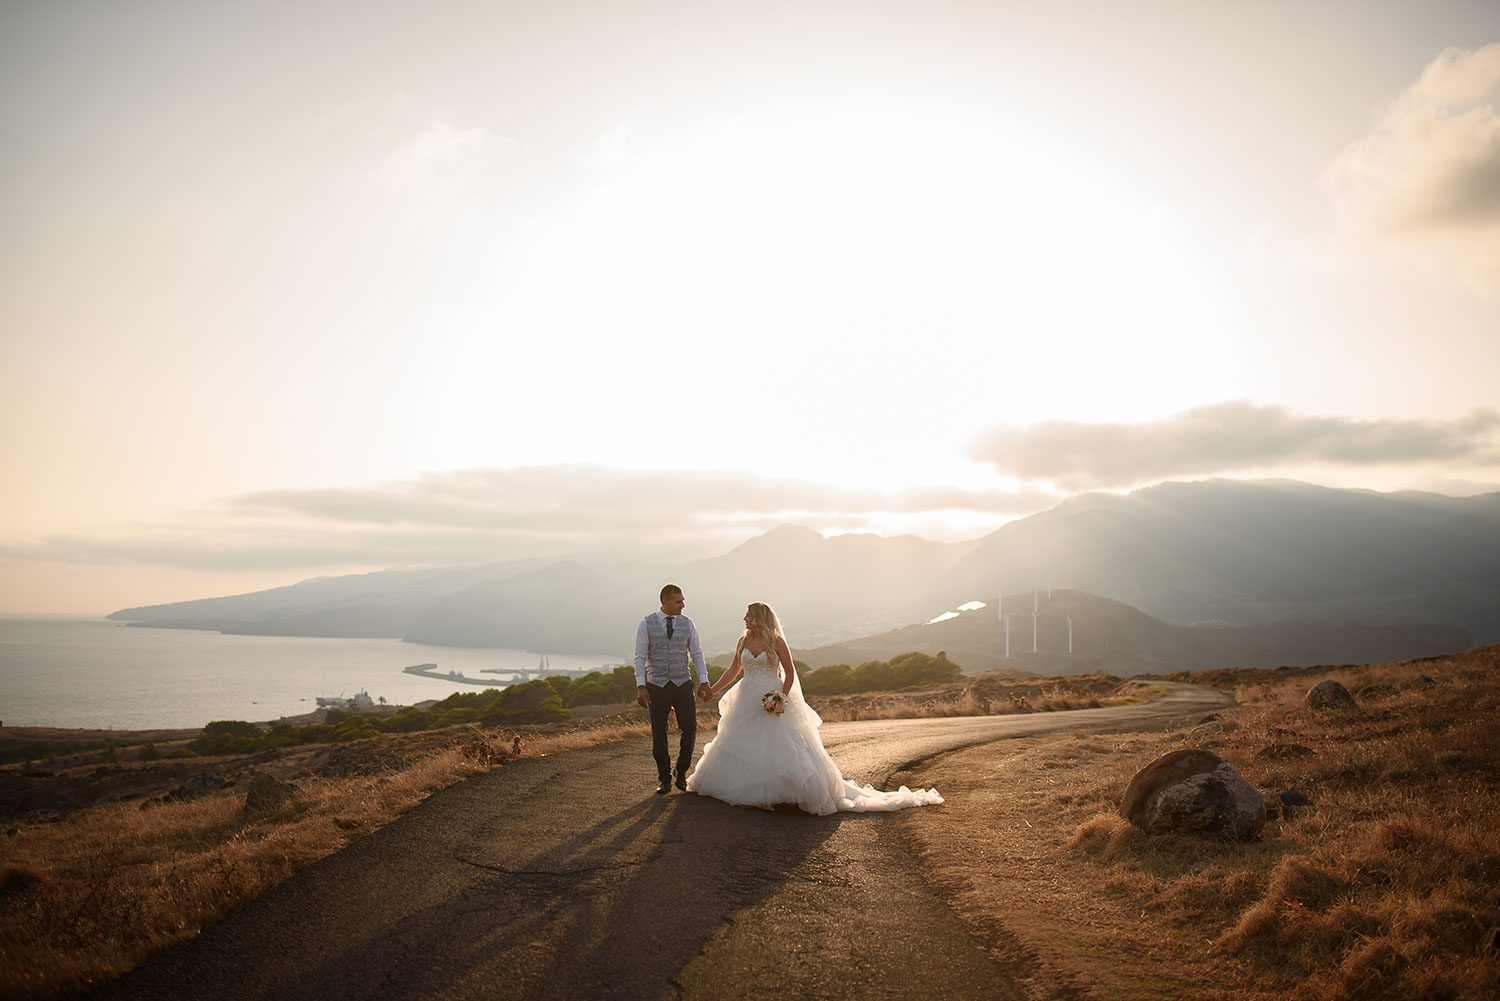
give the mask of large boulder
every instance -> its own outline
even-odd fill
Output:
[[[1347,709],[1356,707],[1355,700],[1345,686],[1331,678],[1320,682],[1309,691],[1305,701],[1309,706],[1318,709]]]
[[[1127,787],[1121,806],[1121,814],[1131,823],[1150,833],[1222,833],[1244,841],[1253,838],[1264,824],[1267,812],[1264,796],[1227,761],[1204,749],[1182,749],[1160,756],[1136,774]]]

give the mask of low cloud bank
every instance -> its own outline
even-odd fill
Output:
[[[1166,479],[1309,465],[1363,467],[1399,464],[1424,465],[1462,460],[1478,465],[1500,463],[1500,413],[1481,408],[1455,420],[1384,419],[1360,421],[1342,417],[1300,415],[1278,406],[1262,406],[1242,401],[1195,408],[1158,421],[1136,424],[1053,421],[1026,426],[998,426],[977,434],[966,451],[969,457],[992,464],[999,472],[1027,481],[1049,482],[1062,491],[1123,488]]]
[[[874,531],[941,521],[949,514],[994,527],[1006,519],[1053,507],[1062,497],[1046,489],[977,491],[938,486],[886,491],[760,477],[746,472],[636,471],[594,466],[555,466],[464,470],[363,487],[272,490],[231,498],[222,507],[118,538],[54,535],[27,545],[0,545],[0,558],[84,564],[142,564],[209,570],[310,570],[330,566],[442,566],[577,556],[611,560],[668,558],[675,561],[719,554],[749,538],[791,521],[826,532]]]
[[[714,526],[728,523],[771,527],[793,515],[854,519],[876,513],[907,514],[951,510],[1007,515],[1027,514],[1054,504],[1060,498],[1048,491],[970,491],[940,486],[884,491],[760,477],[744,472],[634,471],[595,466],[561,465],[502,469],[480,469],[428,475],[415,480],[362,488],[268,491],[235,499],[235,507],[263,514],[292,514],[343,523],[381,525],[399,524],[529,531],[534,533],[621,532]]]

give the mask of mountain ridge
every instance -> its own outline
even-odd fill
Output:
[[[681,583],[708,652],[731,648],[746,601],[766,600],[778,608],[797,642],[807,650],[907,627],[999,590],[1052,584],[1127,604],[1170,626],[1215,619],[1245,628],[1281,621],[1398,622],[1459,626],[1480,643],[1500,641],[1500,493],[1469,498],[1328,488],[1284,480],[1161,483],[1129,494],[1084,494],[965,543],[938,543],[912,536],[823,535],[805,527],[784,524],[716,556],[676,563],[632,561],[605,568],[560,559],[319,578],[261,592],[120,610],[109,618],[142,624],[294,635],[387,635],[437,645],[520,647],[551,652],[613,650],[627,658],[638,618],[653,609],[662,582]]]

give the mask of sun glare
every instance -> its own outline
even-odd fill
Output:
[[[843,102],[721,116],[687,134],[622,137],[597,157],[589,183],[554,221],[496,295],[493,324],[507,333],[491,366],[473,365],[460,380],[499,370],[549,371],[577,357],[590,363],[567,376],[573,392],[602,396],[619,393],[622,382],[658,379],[661,352],[684,345],[707,393],[745,367],[779,365],[778,389],[796,408],[766,415],[770,433],[814,439],[817,468],[828,472],[828,442],[815,430],[856,420],[868,441],[842,439],[838,456],[850,475],[883,464],[882,450],[935,430],[912,428],[907,410],[870,397],[903,382],[931,397],[929,413],[957,437],[985,424],[1067,415],[1075,419],[1123,419],[1168,413],[1207,398],[1233,397],[1237,368],[1213,286],[1167,209],[1143,202],[1083,155],[1037,141],[1016,126],[952,109]],[[641,431],[626,419],[602,428],[594,419],[576,428],[576,447],[611,462]],[[687,447],[722,448],[722,428],[711,423],[684,431]],[[797,473],[798,445],[790,441],[782,460]],[[566,438],[565,420],[549,430]]]

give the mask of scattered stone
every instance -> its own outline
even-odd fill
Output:
[[[1263,747],[1258,753],[1258,757],[1273,760],[1281,760],[1292,759],[1310,756],[1316,753],[1312,748],[1300,744],[1276,742]]]
[[[1301,791],[1292,789],[1263,790],[1268,820],[1277,819],[1291,819],[1312,805],[1310,799]]]
[[[1193,728],[1193,733],[1210,734],[1217,733],[1223,731],[1224,727],[1218,720],[1207,720]]]
[[[1374,684],[1360,688],[1357,694],[1359,699],[1365,701],[1374,701],[1394,697],[1399,694],[1394,686],[1387,684]]]
[[[178,802],[199,798],[227,787],[231,782],[216,774],[203,773],[191,776],[176,788],[160,796],[142,801],[141,810],[171,802]]]
[[[1320,709],[1326,708],[1339,709],[1354,708],[1356,704],[1348,689],[1333,679],[1326,679],[1313,687],[1309,692],[1306,699],[1308,706]]]
[[[1242,840],[1253,839],[1266,819],[1265,798],[1227,761],[1203,749],[1183,749],[1164,754],[1137,773],[1126,788],[1120,812],[1128,821],[1150,833],[1223,833]]]
[[[24,893],[41,884],[42,880],[40,876],[29,870],[13,867],[8,867],[0,871],[0,899]]]
[[[343,744],[332,745],[316,753],[307,766],[308,772],[321,778],[341,778],[376,775],[386,772],[399,770],[405,762],[405,755],[398,748],[377,746],[362,741],[355,745]]]
[[[1433,679],[1425,674],[1421,674],[1405,682],[1401,687],[1404,690],[1424,690],[1436,687],[1438,683]]]
[[[253,772],[248,775],[244,815],[249,818],[272,812],[295,797],[299,791],[295,785],[282,782],[269,775],[259,772]]]

